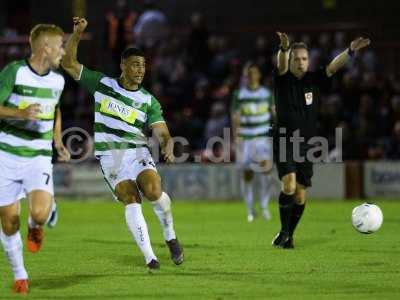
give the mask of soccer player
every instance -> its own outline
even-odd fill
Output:
[[[174,231],[170,197],[161,188],[161,179],[156,170],[155,164],[147,147],[147,138],[144,133],[144,129],[149,126],[161,144],[161,149],[167,162],[173,162],[173,143],[162,114],[161,106],[154,96],[140,86],[145,73],[145,60],[144,55],[139,49],[129,48],[122,53],[120,66],[122,71],[120,78],[111,78],[99,72],[90,70],[77,61],[77,49],[81,36],[87,25],[86,19],[75,17],[73,33],[67,43],[65,56],[62,62],[62,66],[71,76],[94,96],[95,104],[95,154],[99,159],[106,182],[113,192],[117,199],[125,205],[125,216],[128,227],[145,258],[146,263],[150,270],[159,268],[159,263],[151,245],[146,222],[142,213],[141,202],[141,195],[150,200],[163,228],[164,237],[170,251],[173,262],[177,265],[183,263],[183,251],[177,239]]]
[[[255,215],[254,201],[255,177],[255,173],[259,173],[260,177],[260,203],[263,217],[268,221],[271,217],[268,207],[270,195],[270,172],[272,168],[272,147],[267,136],[270,126],[272,111],[274,110],[271,93],[268,88],[261,85],[261,71],[257,65],[251,64],[244,67],[244,74],[246,81],[246,85],[234,92],[232,104],[232,123],[233,135],[235,139],[238,166],[241,174],[241,186],[242,192],[247,208],[247,218],[248,222],[253,222]]]
[[[52,24],[38,24],[31,30],[30,37],[31,55],[28,59],[12,62],[5,67],[0,74],[0,215],[2,226],[0,237],[1,241],[15,278],[14,291],[18,293],[28,293],[28,275],[24,266],[22,248],[23,248],[19,230],[20,224],[20,199],[26,195],[29,202],[28,237],[27,244],[28,250],[34,253],[40,250],[43,240],[43,226],[49,218],[53,203],[54,192],[53,187],[52,162],[52,145],[53,141],[61,161],[68,161],[71,156],[62,143],[61,128],[61,112],[59,106],[59,99],[64,87],[64,77],[53,70],[58,68],[64,54],[62,29]]]
[[[348,48],[334,58],[330,64],[321,68],[315,72],[308,71],[309,63],[309,55],[307,47],[304,43],[294,43],[290,46],[288,36],[284,33],[277,32],[280,39],[280,49],[277,56],[277,72],[274,77],[275,85],[274,95],[277,115],[277,126],[274,138],[274,157],[277,162],[278,173],[282,183],[282,188],[279,199],[281,230],[272,242],[274,246],[284,248],[294,248],[293,233],[303,213],[306,200],[306,188],[310,187],[313,174],[312,161],[310,154],[312,147],[310,139],[316,136],[317,112],[321,86],[328,82],[328,79],[347,63],[354,53],[370,44],[370,40],[362,37],[353,40]]]

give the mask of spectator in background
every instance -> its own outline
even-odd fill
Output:
[[[341,118],[341,103],[339,95],[335,94],[332,94],[326,97],[322,97],[321,102],[318,120],[319,120],[319,126],[318,130],[320,135],[326,137],[329,143],[329,147],[334,146],[335,140],[335,136],[336,132],[335,130],[340,122]]]
[[[341,131],[342,145],[337,145],[329,152],[328,161],[348,160],[357,159],[358,155],[359,155],[360,151],[359,143],[357,139],[354,135],[348,123],[342,120],[337,126]]]
[[[327,33],[321,33],[318,38],[318,44],[316,47],[312,47],[310,50],[310,65],[309,67],[310,71],[315,71],[318,66],[322,66],[327,65],[330,61],[330,42],[331,36]]]
[[[400,120],[400,95],[394,95],[391,99],[391,104],[393,112],[393,117],[394,121]]]
[[[226,105],[222,102],[215,102],[211,108],[210,117],[206,124],[204,135],[205,143],[212,137],[223,137],[224,129],[229,127],[229,119],[227,110]]]
[[[153,58],[152,75],[153,80],[160,82],[163,86],[164,93],[171,99],[171,104],[168,109],[174,110],[178,110],[182,109],[182,104],[189,101],[192,94],[193,85],[192,80],[192,74],[188,72],[181,50],[182,49],[181,40],[177,37],[173,37],[164,43],[159,49],[157,55]]]
[[[127,6],[126,0],[117,0],[116,3],[115,9],[111,10],[107,12],[105,17],[106,25],[106,38],[107,46],[112,52],[113,59],[116,66],[119,66],[120,60],[120,54],[126,47],[134,42],[133,37],[132,29],[136,21],[138,15],[137,12],[129,10]]]
[[[138,46],[147,50],[152,49],[157,45],[161,45],[166,38],[168,33],[168,23],[167,18],[164,13],[157,9],[156,6],[155,0],[145,0],[145,8],[144,12],[140,15],[133,29],[136,42]]]
[[[332,59],[342,52],[346,47],[347,46],[346,41],[346,37],[344,32],[339,31],[334,34],[334,43],[333,48],[331,52],[330,57]]]
[[[219,84],[223,82],[225,78],[229,77],[230,69],[230,65],[231,61],[235,59],[236,55],[235,49],[231,47],[228,42],[228,38],[223,35],[218,36],[211,36],[209,40],[209,47],[212,52],[212,56],[209,67],[208,72],[209,77],[214,83]]]
[[[400,120],[398,120],[395,124],[393,128],[393,132],[392,137],[391,139],[388,139],[386,147],[386,157],[390,159],[400,159]]]
[[[191,26],[189,30],[189,35],[187,40],[186,53],[186,60],[191,71],[205,73],[210,62],[211,56],[210,50],[208,46],[209,31],[204,21],[204,17],[201,13],[195,12],[191,17]]]
[[[205,128],[204,137],[204,141],[202,155],[202,162],[211,162],[215,163],[224,161],[225,158],[231,158],[231,151],[229,141],[224,139],[223,143],[214,139],[218,137],[221,138],[223,137],[230,138],[229,134],[224,136],[224,128],[229,129],[229,120],[227,108],[224,102],[218,101],[213,104],[211,108],[210,117],[207,122]]]
[[[268,43],[268,42],[267,38],[263,35],[259,35],[256,39],[255,43],[254,50],[251,56],[252,60],[256,65],[260,66],[261,72],[264,74],[268,74],[273,68],[272,60],[273,58],[273,53],[272,48]]]

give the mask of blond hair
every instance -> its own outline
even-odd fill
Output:
[[[35,43],[41,36],[45,35],[49,35],[53,36],[58,35],[63,36],[64,34],[63,30],[58,26],[53,24],[36,24],[32,29],[30,33],[30,38],[29,38],[31,45]]]

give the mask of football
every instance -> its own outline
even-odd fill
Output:
[[[383,220],[383,215],[381,209],[377,205],[368,203],[364,203],[354,208],[352,212],[352,222],[353,226],[358,232],[367,234],[375,232],[381,227]]]

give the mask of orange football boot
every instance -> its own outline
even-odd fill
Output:
[[[30,252],[35,253],[39,251],[41,249],[42,243],[44,236],[44,232],[42,227],[38,227],[40,228],[28,228],[27,247]]]
[[[27,294],[29,290],[29,284],[28,279],[19,279],[21,280],[16,280],[14,283],[13,289],[14,293],[23,294]]]

